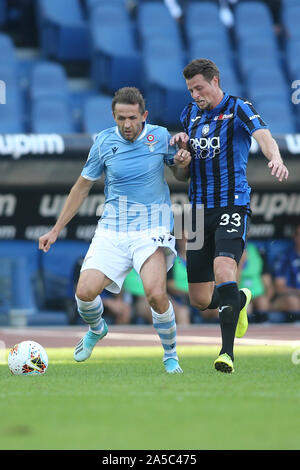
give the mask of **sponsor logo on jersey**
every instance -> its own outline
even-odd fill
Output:
[[[204,137],[198,138],[191,138],[190,140],[190,144],[195,153],[196,158],[200,158],[204,159],[209,158],[213,158],[220,153],[220,137],[214,137],[208,138]]]
[[[258,114],[254,115],[250,117],[249,116],[249,120],[254,120],[252,119],[260,118],[260,116],[261,115]]]
[[[233,118],[233,113],[229,114],[221,114],[217,116],[214,117],[214,119],[215,121],[220,120],[224,120]]]

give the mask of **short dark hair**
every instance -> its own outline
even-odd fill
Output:
[[[140,90],[135,87],[123,87],[116,91],[114,97],[112,101],[112,110],[114,114],[115,106],[117,103],[124,104],[131,104],[133,105],[138,104],[139,106],[139,110],[141,114],[144,114],[146,108],[145,107],[145,102],[144,98],[141,93]]]
[[[199,58],[201,59],[196,59],[192,61],[184,68],[183,73],[185,79],[192,79],[195,75],[199,74],[203,75],[204,79],[210,82],[214,76],[217,76],[220,84],[220,73],[218,68],[215,63],[208,59],[204,58]]]

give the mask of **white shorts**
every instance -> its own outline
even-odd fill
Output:
[[[166,257],[167,272],[172,267],[177,253],[175,247],[175,237],[169,233],[162,230],[134,232],[117,232],[102,228],[98,226],[82,265],[81,271],[89,269],[97,269],[104,273],[113,282],[105,288],[112,293],[119,293],[126,277],[133,267],[139,274],[143,264],[159,247],[163,247]]]

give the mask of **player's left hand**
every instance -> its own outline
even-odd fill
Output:
[[[186,168],[190,163],[191,159],[191,155],[189,151],[183,149],[179,149],[174,158],[174,162],[177,167],[182,168]]]
[[[283,162],[277,159],[273,159],[275,160],[271,160],[268,164],[268,166],[272,171],[271,170],[271,175],[276,177],[281,182],[284,178],[285,180],[288,178],[289,172],[287,168],[283,163]]]

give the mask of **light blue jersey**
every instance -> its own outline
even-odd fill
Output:
[[[171,210],[170,191],[164,176],[164,164],[171,166],[174,162],[175,148],[169,145],[170,135],[167,129],[160,126],[145,124],[141,133],[135,141],[131,142],[123,138],[119,131],[117,126],[105,130],[99,133],[91,149],[86,163],[81,174],[85,178],[96,182],[104,172],[105,178],[105,206],[99,224],[104,228],[119,231],[130,231],[155,229],[161,226],[172,232],[173,227],[173,215]]]

